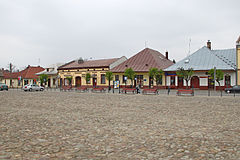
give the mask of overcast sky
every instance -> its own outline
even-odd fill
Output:
[[[125,56],[128,58],[145,48],[145,42],[148,47],[159,51],[164,54],[167,49],[170,58],[178,61],[187,56],[189,49],[189,40],[191,37],[191,53],[206,45],[207,40],[211,40],[213,49],[234,48],[236,40],[240,34],[240,0],[151,0],[0,0],[0,67],[6,68],[10,62],[20,69],[28,65],[37,65],[46,66],[59,62],[66,63],[80,57],[90,59],[91,56],[93,59],[108,58]]]

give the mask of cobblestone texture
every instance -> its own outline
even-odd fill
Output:
[[[81,159],[161,159],[165,160],[170,159],[186,160],[193,159],[240,159],[240,99],[232,97],[183,97],[160,95],[127,95],[91,93],[59,92],[24,92],[10,91],[8,92],[0,92],[0,159]]]

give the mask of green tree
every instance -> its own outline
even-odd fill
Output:
[[[113,73],[111,71],[107,71],[109,72],[106,72],[106,79],[108,80],[109,86],[108,85],[109,91],[111,89],[110,84],[111,80],[113,80]]]
[[[220,81],[222,81],[224,77],[224,72],[220,70],[216,70],[216,75],[215,80],[218,84],[220,87]],[[211,79],[214,79],[214,69],[212,69],[208,72],[208,76],[209,75]]]
[[[39,75],[41,86],[44,82],[44,85],[46,85],[46,83],[48,80],[48,75],[44,74],[40,74],[42,75]]]
[[[178,68],[178,70],[176,72],[176,74],[180,77],[184,77],[182,78],[186,81],[187,87],[188,89],[188,83],[194,73],[194,72],[192,68],[190,68],[186,70],[182,67]]]
[[[86,73],[85,80],[86,80],[86,84],[88,84],[91,78],[91,74],[90,73]]]
[[[126,69],[125,70],[124,75],[129,79],[131,80],[131,87],[133,87],[133,81],[135,77],[135,73],[132,68],[128,68]]]
[[[157,68],[150,68],[149,71],[149,77],[150,77],[156,82],[157,86],[162,82],[162,77],[164,73],[163,70],[160,69],[159,71]]]
[[[156,82],[157,86],[160,84],[162,84],[162,78],[164,74],[163,70],[161,68],[157,73],[156,78]]]
[[[65,78],[69,81],[69,85],[72,85],[72,81],[73,77],[71,76]]]

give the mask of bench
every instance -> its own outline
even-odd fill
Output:
[[[192,90],[178,90],[177,93],[178,96],[183,95],[187,95],[194,96],[194,91]]]
[[[105,89],[101,87],[97,87],[99,88],[94,88],[93,87],[92,92],[105,92]]]
[[[158,93],[157,89],[143,89],[142,93],[144,94],[151,93],[158,94]]]
[[[85,92],[87,91],[87,87],[76,87],[76,90],[82,92],[80,91]]]
[[[136,93],[136,89],[132,88],[123,88],[122,91],[122,93],[126,93],[124,94],[129,93],[134,93],[132,94]]]
[[[68,91],[72,89],[72,86],[63,86],[62,89],[63,91],[67,91],[68,89]]]

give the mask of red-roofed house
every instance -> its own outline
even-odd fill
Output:
[[[163,55],[159,52],[155,50],[147,48],[145,48],[145,49],[136,54],[124,62],[120,64],[112,69],[110,70],[114,73],[115,77],[114,81],[120,81],[120,85],[125,85],[124,73],[127,68],[131,68],[135,71],[136,75],[134,82],[135,87],[137,83],[138,84],[142,87],[156,86],[155,82],[150,78],[148,73],[150,69],[151,68],[155,68],[162,69],[162,70],[174,64],[173,63],[172,61],[168,59],[168,52],[166,52],[166,56]],[[162,89],[165,87],[165,78],[163,74],[163,80],[159,82]],[[130,80],[127,80],[126,84],[129,85],[131,84]]]
[[[32,66],[29,65],[27,68],[19,72],[15,72],[11,73],[8,71],[3,71],[4,80],[4,84],[5,83],[10,87],[16,88],[20,88],[24,85],[29,84],[38,84],[38,76],[35,74],[44,70],[45,69],[39,66],[36,67]]]

